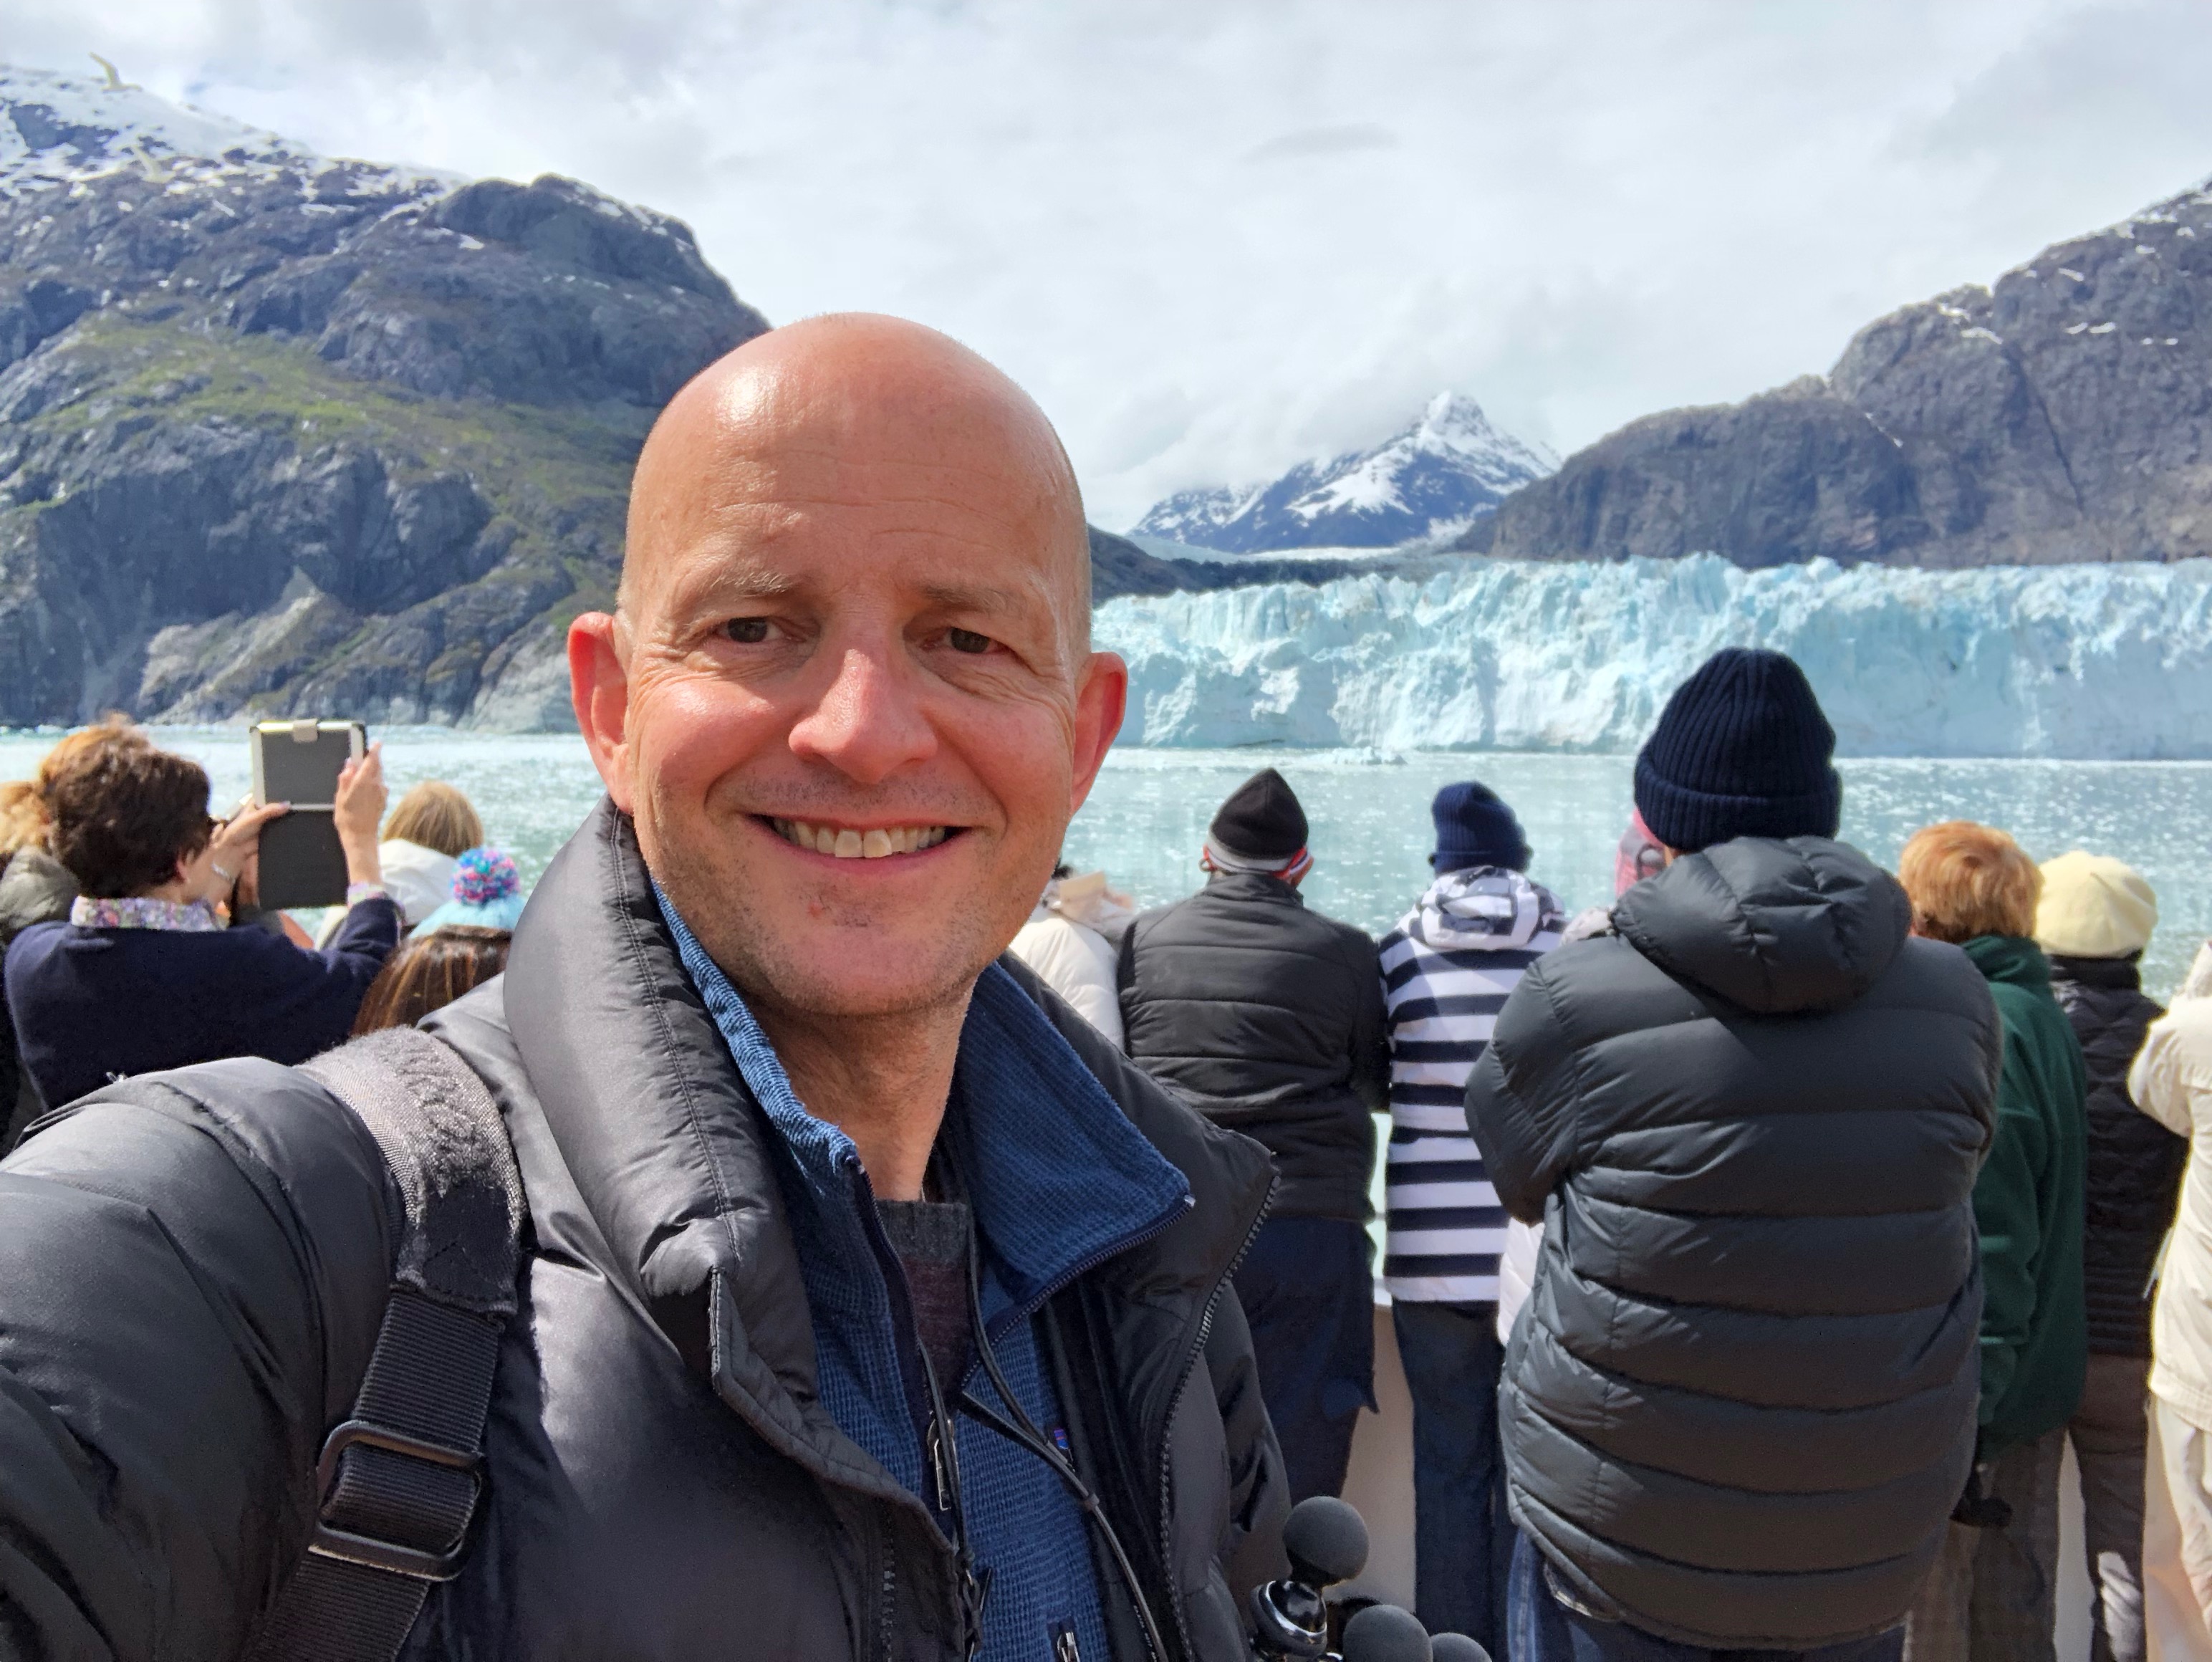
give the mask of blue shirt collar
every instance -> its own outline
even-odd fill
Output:
[[[1008,1306],[994,1315],[994,1330],[1087,1269],[1164,1228],[1194,1202],[1185,1176],[1137,1130],[1032,999],[995,964],[978,979],[961,1035],[951,1099],[939,1141],[966,1184],[978,1231]],[[799,1099],[771,1044],[742,998],[656,885],[655,894],[684,965],[726,1042],[742,1077],[794,1159],[803,1204],[835,1208],[859,1166],[857,1150],[841,1129],[811,1114]]]

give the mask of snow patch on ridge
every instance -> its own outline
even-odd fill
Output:
[[[1480,561],[1423,581],[1379,575],[1112,600],[1097,612],[1097,644],[1122,654],[1133,673],[1125,743],[1186,747],[1246,744],[1628,752],[1640,744],[1674,687],[1723,645],[1759,645],[1788,652],[1807,670],[1848,755],[2147,759],[2212,758],[2212,561],[1943,571],[1813,563],[1747,571],[1717,556],[1591,564]]]
[[[316,173],[341,165],[357,180],[374,179],[395,193],[440,192],[465,182],[456,176],[425,170],[361,162],[334,162],[275,133],[169,100],[131,82],[0,65],[0,193],[15,196],[28,191],[74,184],[125,171],[136,171],[153,185],[213,176]]]

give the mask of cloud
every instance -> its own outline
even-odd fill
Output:
[[[1395,149],[1403,142],[1393,130],[1378,123],[1358,123],[1333,126],[1313,127],[1279,135],[1252,148],[1243,158],[1249,162],[1265,162],[1306,157],[1335,155],[1358,151]]]
[[[2193,0],[2115,5],[2081,0],[1864,0],[1847,7],[1747,7],[1735,0],[1558,0],[1541,7],[1458,0],[807,0],[696,5],[676,0],[10,0],[7,54],[77,70],[97,49],[137,82],[343,153],[513,177],[560,171],[687,218],[738,290],[775,319],[855,307],[915,315],[970,342],[1028,384],[1061,426],[1101,522],[1125,525],[1170,488],[1269,476],[1299,456],[1373,441],[1446,386],[1472,393],[1509,424],[1565,451],[1651,409],[1739,397],[1831,362],[1856,326],[1904,301],[2002,271],[2049,241],[2116,218],[2212,170],[2212,8]]]

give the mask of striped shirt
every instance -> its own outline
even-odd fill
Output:
[[[1382,1279],[1394,1300],[1495,1304],[1507,1219],[1467,1128],[1463,1100],[1467,1081],[1490,1040],[1498,1013],[1527,968],[1559,944],[1565,919],[1552,893],[1517,873],[1492,867],[1443,874],[1379,945],[1390,1037],[1392,1129],[1386,1167],[1388,1236]]]

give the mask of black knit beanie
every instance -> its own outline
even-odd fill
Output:
[[[1633,779],[1635,804],[1654,837],[1679,852],[1692,852],[1741,837],[1835,837],[1840,823],[1841,782],[1831,763],[1836,737],[1801,668],[1789,656],[1771,651],[1730,647],[1714,654],[1674,691],[1638,758]]]
[[[1231,854],[1249,859],[1287,860],[1306,847],[1309,823],[1297,797],[1280,774],[1271,768],[1254,775],[1227,798],[1210,825],[1212,839]]]

